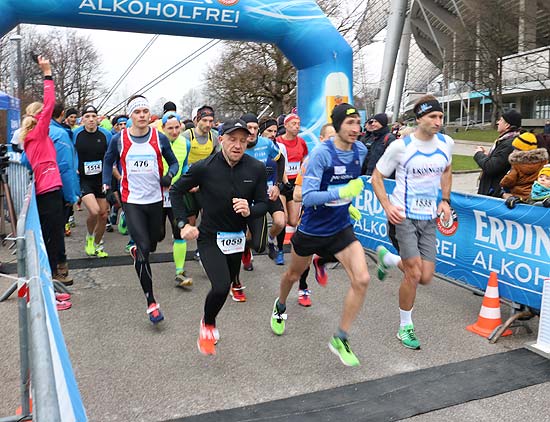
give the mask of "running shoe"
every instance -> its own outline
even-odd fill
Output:
[[[95,256],[96,254],[96,249],[94,243],[94,236],[86,235],[86,240],[85,253],[89,256]]]
[[[73,215],[71,215],[68,220],[69,223],[72,228],[76,227],[75,219]]]
[[[246,302],[246,296],[243,290],[247,287],[240,285],[242,284],[232,284],[230,290],[230,294],[233,300],[237,302]]]
[[[65,236],[67,237],[71,236],[71,227],[70,223],[66,223],[65,225],[64,232]]]
[[[246,271],[252,271],[253,269],[252,258],[253,260],[251,249],[247,247],[246,247],[242,255],[242,259],[243,269]]]
[[[380,281],[384,281],[387,275],[388,268],[389,267],[385,265],[383,260],[385,255],[389,252],[383,245],[379,245],[376,249],[377,255],[377,277]]]
[[[111,232],[115,231],[114,230],[111,224],[109,223],[106,224],[106,229],[105,229],[106,231],[111,233]]]
[[[106,258],[109,256],[107,252],[104,251],[104,248],[102,243],[95,245],[95,256],[97,256],[99,258]]]
[[[284,265],[284,251],[280,250],[277,253],[277,255],[274,260],[276,265]]]
[[[216,327],[212,325],[206,325],[202,319],[200,325],[199,337],[197,341],[197,345],[200,352],[204,355],[215,355],[216,353],[215,346],[218,340],[216,337]],[[219,338],[219,333],[217,337]]]
[[[125,247],[125,252],[130,254],[131,253],[131,249],[135,244],[135,243],[131,238]]]
[[[276,298],[273,308],[272,312],[271,321],[271,328],[274,334],[279,335],[283,335],[285,328],[285,321],[287,318],[287,313],[280,313],[277,308],[278,298]]]
[[[125,235],[128,233],[128,229],[127,229],[125,213],[123,211],[120,215],[119,221],[118,224],[118,230],[120,234]]]
[[[315,270],[315,278],[319,285],[323,287],[327,286],[328,279],[328,275],[325,268],[324,264],[319,263],[319,261],[321,257],[317,255],[314,255],[312,262]]]
[[[56,300],[60,302],[67,301],[68,301],[71,299],[71,295],[68,293],[66,293],[56,292],[55,295]]]
[[[413,324],[409,324],[400,328],[397,334],[397,338],[400,340],[404,347],[410,348],[415,350],[420,349],[420,343],[416,335]]]
[[[152,303],[152,304],[148,306],[147,311],[150,321],[154,324],[156,324],[164,320],[164,317],[162,313],[158,304],[156,303]]]
[[[192,278],[187,276],[184,270],[183,272],[177,273],[175,277],[175,282],[176,287],[182,287],[180,288],[188,287],[192,286],[193,282]]]
[[[56,300],[56,307],[58,311],[61,311],[70,309],[72,306],[71,302],[64,300],[66,301],[62,301]]]
[[[135,244],[131,244],[133,245],[130,245],[129,252],[134,261],[135,262],[137,258],[137,246]]]
[[[347,339],[345,340],[335,336],[330,340],[329,344],[329,348],[334,354],[338,356],[342,363],[347,366],[359,366],[360,364],[358,359],[352,351],[350,347]]]
[[[269,243],[268,241],[268,255],[270,259],[275,260],[275,259],[277,255],[277,249],[274,243]]]
[[[308,288],[303,290],[299,290],[298,302],[300,306],[309,307],[312,305],[311,298],[311,292]]]

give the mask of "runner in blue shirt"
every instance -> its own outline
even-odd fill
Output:
[[[363,182],[360,177],[362,164],[367,154],[366,146],[357,141],[360,130],[360,118],[356,109],[347,103],[336,106],[332,113],[333,125],[337,133],[334,138],[319,145],[311,152],[303,180],[303,202],[304,212],[300,223],[291,241],[292,245],[290,266],[281,278],[280,293],[274,304],[271,320],[272,331],[277,335],[281,335],[285,332],[286,308],[286,300],[293,285],[308,266],[312,255],[328,256],[333,255],[339,260],[350,277],[351,285],[345,297],[343,311],[337,331],[329,343],[329,348],[346,366],[358,366],[359,361],[350,348],[348,340],[348,331],[362,306],[370,278],[363,248],[355,236],[348,209],[352,199],[363,191]]]

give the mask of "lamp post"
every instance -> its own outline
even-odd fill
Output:
[[[20,97],[20,71],[21,67],[20,62],[20,42],[22,37],[18,32],[17,34],[13,34],[8,38],[12,43],[12,50],[10,56],[11,57],[10,64],[10,87],[11,91],[10,94],[14,97]]]

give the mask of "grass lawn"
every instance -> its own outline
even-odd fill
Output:
[[[457,139],[470,141],[477,142],[491,142],[495,141],[498,137],[498,132],[492,129],[488,130],[472,129],[467,131],[460,130],[459,132],[449,131],[448,133],[452,138]]]
[[[467,170],[477,170],[480,168],[471,156],[463,155],[453,155],[452,162],[452,171]]]

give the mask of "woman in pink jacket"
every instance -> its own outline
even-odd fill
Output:
[[[20,141],[33,171],[37,204],[42,234],[47,252],[52,275],[56,274],[60,247],[64,241],[63,206],[62,183],[58,166],[56,160],[56,151],[49,135],[49,127],[55,102],[55,89],[49,60],[38,56],[38,63],[44,75],[44,103],[36,102],[30,104],[26,109],[26,116],[23,121],[20,133]],[[58,302],[58,309],[66,309],[70,306],[70,302]]]

